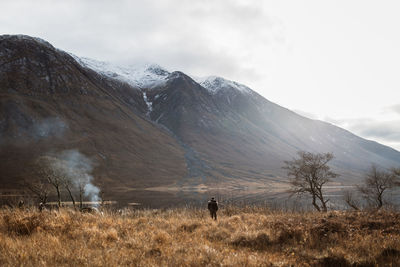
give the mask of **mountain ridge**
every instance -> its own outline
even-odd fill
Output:
[[[120,190],[127,192],[133,188],[178,187],[209,187],[238,188],[271,186],[286,182],[285,174],[281,168],[284,160],[290,160],[300,150],[315,152],[333,152],[336,157],[332,164],[333,168],[341,174],[338,183],[353,184],[359,182],[365,169],[373,162],[388,168],[400,165],[400,152],[376,142],[363,139],[344,129],[322,121],[309,119],[266,99],[246,86],[220,77],[193,78],[180,71],[170,72],[157,65],[152,65],[136,70],[113,66],[109,72],[106,65],[96,65],[98,61],[79,58],[71,54],[55,48],[45,41],[25,36],[4,36],[0,37],[0,131],[1,143],[0,184],[15,188],[16,182],[26,178],[32,170],[18,168],[21,162],[29,167],[32,160],[46,151],[79,148],[84,153],[95,158],[98,163],[94,171],[95,183],[105,184],[116,192]],[[44,134],[31,135],[38,129],[46,129]]]

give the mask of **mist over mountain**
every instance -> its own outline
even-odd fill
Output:
[[[71,149],[77,149],[96,163],[93,173],[94,183],[105,187],[114,192],[126,192],[133,189],[223,187],[232,189],[266,185],[274,186],[286,181],[285,174],[281,168],[284,160],[290,160],[300,150],[315,152],[334,152],[335,158],[332,162],[333,169],[342,175],[337,180],[343,184],[354,184],[360,181],[364,171],[373,163],[386,167],[398,166],[400,162],[400,152],[375,142],[363,139],[343,129],[322,121],[308,119],[269,101],[245,85],[219,77],[193,78],[180,71],[170,72],[157,65],[147,65],[117,66],[112,64],[75,56],[55,48],[50,44],[40,39],[21,35],[2,35],[0,39],[0,181],[3,188],[16,188],[19,182],[32,176],[34,172],[33,161],[41,155]]]

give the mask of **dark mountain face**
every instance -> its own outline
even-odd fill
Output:
[[[289,160],[300,150],[316,152],[333,152],[336,158],[332,163],[337,172],[342,174],[340,181],[351,184],[357,182],[361,174],[372,162],[388,167],[400,165],[400,153],[388,147],[358,137],[347,131],[324,122],[307,119],[269,101],[245,86],[216,77],[196,81],[181,72],[168,72],[154,65],[145,68],[141,71],[117,68],[75,58],[43,41],[25,36],[0,36],[0,184],[12,188],[19,181],[30,176],[33,171],[28,165],[36,158],[44,153],[61,151],[67,149],[77,149],[95,160],[95,182],[106,184],[115,189],[185,186],[203,185],[208,186],[240,187],[273,183],[285,181],[285,175],[281,169],[284,160]]]
[[[172,183],[184,176],[186,172],[183,150],[173,137],[146,119],[142,114],[146,108],[141,92],[123,83],[106,79],[94,72],[83,68],[69,55],[52,47],[48,44],[26,36],[1,36],[0,41],[0,130],[0,184],[4,187],[15,187],[20,180],[31,178],[35,171],[29,166],[38,156],[67,149],[77,149],[94,160],[96,164],[95,173],[96,181],[115,187],[145,187]]]

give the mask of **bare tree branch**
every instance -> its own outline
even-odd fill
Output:
[[[23,186],[29,190],[29,191],[35,195],[35,196],[39,201],[41,203],[44,205],[48,202],[47,201],[50,191],[49,188],[49,184],[47,180],[41,179],[34,181],[25,181],[23,182]]]
[[[344,200],[346,203],[348,205],[355,210],[359,210],[360,203],[356,200],[355,199],[353,193],[349,191],[345,191],[344,194]]]
[[[74,210],[76,207],[75,199],[72,193],[73,184],[72,183],[70,179],[67,178],[69,177],[63,177],[62,182],[64,187],[67,191],[73,204]]]
[[[312,198],[312,205],[319,211],[327,211],[327,207],[326,205],[329,200],[324,199],[322,187],[333,178],[337,177],[338,175],[330,170],[330,167],[326,164],[334,158],[332,153],[314,154],[309,152],[301,151],[298,152],[299,158],[284,162],[286,166],[282,167],[287,171],[288,176],[291,177],[290,183],[292,186],[290,190],[291,194],[309,194]]]
[[[373,206],[378,209],[382,208],[385,203],[384,198],[386,191],[396,186],[396,177],[394,172],[390,172],[383,170],[379,170],[376,165],[372,165],[370,169],[366,174],[364,184],[358,188],[363,197]]]
[[[38,168],[38,173],[42,178],[47,180],[49,184],[55,188],[57,195],[58,207],[62,206],[61,205],[61,191],[62,181],[63,181],[61,173],[55,168],[54,167],[55,161],[56,163],[56,158],[48,156],[41,156],[36,162],[36,164]]]
[[[392,170],[391,170],[394,176],[396,176],[395,183],[396,186],[400,186],[400,168],[392,168]]]

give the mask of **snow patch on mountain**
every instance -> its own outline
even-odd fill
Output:
[[[210,76],[206,77],[195,77],[194,80],[209,91],[214,94],[221,90],[225,90],[234,89],[239,91],[243,93],[251,93],[252,91],[251,89],[246,86],[236,82],[225,79],[221,77],[213,76]]]
[[[146,104],[148,108],[147,111],[146,115],[149,116],[152,111],[152,102],[149,101],[147,97],[147,93],[145,92],[143,92],[143,97],[144,101]]]
[[[107,62],[99,61],[88,58],[82,57],[78,57],[72,54],[69,54],[80,64],[84,67],[91,69],[102,75],[106,76],[110,78],[119,80],[127,83],[134,87],[142,89],[150,89],[164,84],[170,74],[168,71],[159,66],[155,64],[132,65],[124,66],[118,66],[114,64]]]
[[[120,66],[107,62],[99,61],[83,57],[78,57],[72,54],[69,54],[80,64],[84,67],[91,69],[102,75],[125,82],[136,88],[143,89],[149,89],[164,85],[169,80],[171,80],[181,75],[181,72],[169,72],[163,68],[156,64],[131,65],[127,66]],[[250,93],[253,91],[245,85],[216,76],[210,76],[206,77],[193,77],[193,80],[205,88],[214,95],[221,90],[235,90],[244,93]]]

